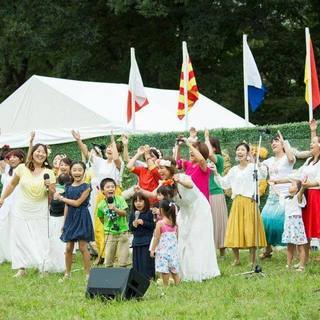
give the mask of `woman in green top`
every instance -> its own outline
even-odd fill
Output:
[[[228,213],[225,198],[224,192],[222,188],[218,186],[214,179],[214,175],[212,171],[211,173],[209,183],[209,188],[210,196],[209,200],[211,208],[214,230],[214,239],[216,248],[219,248],[220,252],[220,256],[224,256],[225,254],[224,240],[228,217]],[[221,153],[220,143],[218,139],[209,136],[208,130],[205,130],[205,142],[208,147],[209,151],[209,160],[215,164],[220,175],[223,175],[224,169],[224,159]]]

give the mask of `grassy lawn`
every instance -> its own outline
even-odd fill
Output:
[[[294,270],[285,270],[285,251],[277,252],[272,259],[261,263],[266,278],[256,275],[252,277],[238,276],[237,273],[248,271],[247,252],[242,252],[242,265],[237,267],[231,267],[232,256],[230,251],[226,260],[218,260],[223,276],[203,283],[183,283],[177,287],[172,286],[165,290],[153,283],[150,287],[142,301],[115,301],[103,302],[98,299],[86,299],[84,294],[86,286],[82,269],[74,272],[71,280],[62,284],[58,283],[59,274],[51,274],[41,279],[36,271],[31,270],[26,278],[20,279],[12,278],[13,272],[8,264],[0,265],[0,319],[90,319],[209,319],[320,319],[320,289],[320,263],[314,261],[310,262],[304,273],[299,273]],[[78,254],[74,269],[81,268],[80,258]]]

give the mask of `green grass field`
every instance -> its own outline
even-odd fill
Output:
[[[177,287],[172,286],[165,290],[153,282],[142,301],[113,301],[103,302],[98,299],[86,299],[84,294],[86,286],[85,278],[81,266],[79,254],[74,265],[75,271],[72,275],[72,279],[62,284],[58,283],[59,274],[50,274],[42,279],[36,271],[30,270],[27,277],[20,279],[11,278],[14,273],[10,268],[10,264],[4,264],[0,266],[0,319],[75,319],[149,319],[247,319],[320,319],[320,263],[312,260],[307,267],[304,273],[285,269],[285,251],[275,253],[271,260],[260,262],[266,277],[258,275],[247,277],[235,274],[249,270],[247,252],[242,252],[242,265],[237,267],[231,267],[232,256],[230,251],[225,260],[219,260],[222,276],[212,280],[201,283],[183,283]]]

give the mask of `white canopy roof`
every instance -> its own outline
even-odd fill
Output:
[[[38,76],[34,75],[19,88],[0,105],[0,126],[1,130],[0,145],[8,144],[12,147],[22,147],[28,145],[29,136],[31,131],[36,131],[36,141],[48,144],[57,144],[72,141],[73,137],[70,132],[73,129],[79,130],[83,139],[108,135],[112,129],[115,133],[132,132],[132,124],[126,125],[126,113],[128,85],[124,84],[103,83],[71,80]],[[148,133],[178,131],[184,131],[185,122],[178,119],[176,114],[178,102],[178,91],[149,88],[145,89],[150,104],[136,113],[136,132]],[[204,96],[201,95],[189,114],[189,127],[193,126],[199,129],[228,128],[245,127],[245,120]]]

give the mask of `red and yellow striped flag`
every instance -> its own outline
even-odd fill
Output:
[[[196,81],[194,73],[189,55],[187,53],[186,61],[188,61],[188,67],[187,65],[188,75],[187,91],[188,103],[188,113],[190,110],[198,99],[199,97],[199,92]],[[184,64],[182,64],[182,66],[180,78],[179,99],[177,114],[179,119],[183,119],[185,115],[184,94]]]

